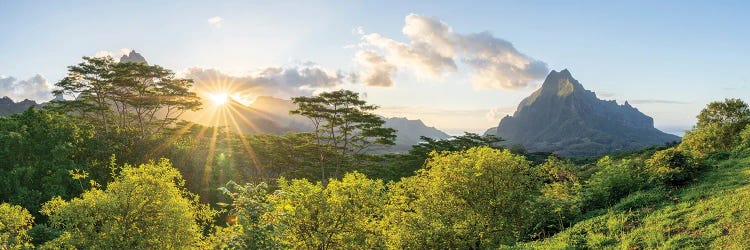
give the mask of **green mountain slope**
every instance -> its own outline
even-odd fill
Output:
[[[623,199],[617,204],[607,209],[598,210],[589,214],[588,218],[557,234],[542,241],[532,242],[515,246],[520,249],[707,249],[750,249],[750,178],[750,155],[721,161],[710,167],[692,184],[673,190],[667,190],[660,188],[636,192]]]

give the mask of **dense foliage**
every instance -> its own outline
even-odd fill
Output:
[[[99,249],[108,249],[123,248],[132,249],[163,248],[178,249],[199,245],[201,238],[199,223],[205,215],[200,214],[203,205],[197,203],[192,195],[182,189],[184,183],[178,171],[174,169],[169,161],[164,159],[156,163],[151,163],[134,167],[126,165],[105,189],[100,189],[95,185],[80,196],[67,201],[58,197],[46,202],[41,212],[50,217],[50,225],[64,232],[61,236],[48,243],[52,246]]]
[[[33,223],[33,218],[29,212],[20,206],[8,204],[3,202],[0,206],[0,232],[0,249],[24,249],[32,246],[30,243],[31,238],[28,234],[28,232],[31,228]]]
[[[367,148],[391,144],[394,131],[382,128],[382,120],[373,114],[374,109],[351,91],[337,91],[294,99],[301,106],[296,112],[318,122],[317,130],[307,133],[241,135],[222,127],[207,127],[175,120],[181,111],[196,108],[188,80],[175,78],[169,70],[143,63],[117,63],[107,58],[85,58],[83,63],[70,68],[69,76],[57,85],[67,94],[76,93],[81,98],[0,118],[0,248],[171,249],[481,249],[505,247],[570,248],[750,247],[748,228],[735,223],[750,223],[747,169],[750,152],[750,113],[746,104],[737,98],[709,104],[683,142],[597,158],[571,159],[499,146],[500,138],[467,133],[445,141],[426,138],[406,154],[366,154]]]
[[[70,117],[53,112],[30,109],[20,114],[8,117],[0,117],[0,176],[0,202],[7,202],[20,205],[37,215],[42,203],[56,196],[70,198],[84,191],[88,184],[79,182],[70,177],[72,173],[85,172],[92,178],[101,181],[109,171],[97,164],[95,155],[97,150],[98,142],[93,139],[94,134],[92,126],[80,123]]]

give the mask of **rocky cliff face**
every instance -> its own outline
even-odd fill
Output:
[[[551,152],[566,156],[591,156],[602,155],[619,150],[635,149],[679,140],[679,137],[661,132],[653,127],[653,119],[639,111],[626,102],[622,106],[613,101],[598,100],[594,92],[585,89],[577,80],[573,78],[567,69],[559,72],[553,71],[548,75],[541,88],[522,101],[514,114],[503,118],[497,128],[488,130],[487,133],[502,137],[510,144],[519,144],[532,152]]]

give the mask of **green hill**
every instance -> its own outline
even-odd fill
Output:
[[[750,156],[736,156],[728,159],[714,162],[699,176],[695,182],[686,186],[670,190],[658,188],[636,192],[624,198],[618,203],[608,208],[590,212],[586,218],[567,229],[545,240],[517,245],[518,249],[703,249],[707,248],[720,249],[750,249],[750,208]]]

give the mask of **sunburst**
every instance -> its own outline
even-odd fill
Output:
[[[207,93],[206,95],[213,105],[218,106],[222,106],[228,103],[230,98],[230,96],[226,93]]]

